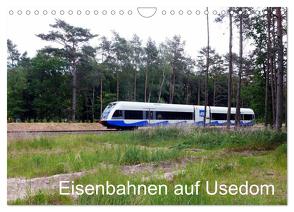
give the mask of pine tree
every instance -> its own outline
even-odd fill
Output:
[[[72,75],[72,121],[75,121],[76,117],[77,105],[77,76],[78,72],[77,67],[79,60],[81,56],[81,50],[84,44],[93,38],[97,36],[93,34],[87,29],[79,27],[75,27],[69,24],[64,21],[57,19],[55,24],[49,25],[56,31],[51,31],[47,34],[38,34],[37,36],[44,40],[57,43],[62,47],[60,48],[48,48],[49,51],[54,51],[57,53],[61,54],[65,57],[68,62],[70,72]]]
[[[283,45],[282,19],[281,8],[279,7],[276,8],[277,26],[277,40],[278,56],[278,60],[277,79],[277,91],[276,98],[277,96],[276,105],[276,120],[275,129],[279,131],[282,127],[283,106],[283,50],[284,52]]]

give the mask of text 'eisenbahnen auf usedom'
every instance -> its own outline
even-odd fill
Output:
[[[273,184],[249,184],[248,180],[243,183],[239,184],[224,184],[217,181],[205,181],[203,182],[199,181],[195,181],[195,183],[190,185],[184,184],[175,184],[172,189],[165,184],[134,184],[129,181],[126,182],[126,184],[118,184],[114,185],[107,181],[103,184],[89,184],[85,185],[79,184],[75,184],[74,181],[60,181],[59,186],[59,191],[60,195],[105,195],[109,196],[116,195],[166,195],[170,192],[177,196],[186,195],[199,195],[204,192],[209,195],[254,195],[252,196],[261,195],[274,195],[275,191],[275,188]]]

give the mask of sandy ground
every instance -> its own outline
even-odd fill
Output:
[[[98,123],[8,123],[7,126],[7,130],[8,132],[21,131],[62,131],[69,130],[67,131],[73,130],[71,131],[77,130],[75,131],[82,130],[103,130],[107,128]]]
[[[62,181],[68,181],[73,180],[82,176],[87,172],[75,172],[77,173],[61,174],[55,175],[47,177],[42,177],[29,179],[21,178],[11,178],[7,179],[7,201],[12,201],[18,199],[23,199],[29,195],[31,194],[35,194],[40,190],[52,190],[59,189],[59,182]]]
[[[103,133],[104,130],[110,130],[98,123],[8,123],[7,126],[7,137],[8,141],[23,139],[30,139],[38,137],[49,136],[57,136],[65,134],[74,134],[91,133],[98,134]],[[86,130],[88,131],[83,132],[81,131]],[[68,132],[63,132],[65,131],[70,131]],[[98,130],[100,131],[95,131]]]
[[[90,130],[103,130],[108,129],[99,123],[8,123],[7,126],[7,131],[9,132],[13,132],[18,131],[16,132],[29,131],[69,131]],[[256,124],[253,127],[243,128],[240,129],[254,130],[259,129],[264,129],[264,128],[263,124]],[[231,127],[232,130],[234,130],[234,127]]]
[[[40,190],[44,190],[49,192],[53,190],[59,189],[59,185],[60,181],[71,181],[79,178],[89,173],[94,173],[96,169],[90,170],[79,172],[60,174],[51,176],[34,178],[30,179],[22,178],[7,178],[7,201],[11,201],[19,199],[23,199],[30,195],[34,195]],[[129,175],[133,175],[139,173],[144,173],[148,175],[142,177],[142,181],[148,181],[155,178],[158,179],[164,179],[170,181],[172,181],[174,177],[185,172],[186,163],[194,161],[201,159],[200,158],[192,157],[190,158],[184,158],[178,161],[163,161],[159,163],[145,163],[133,165],[129,165],[121,166],[121,170],[124,174]],[[101,167],[107,168],[106,164],[101,164]],[[162,174],[153,174],[157,172],[158,170]]]
[[[87,131],[83,132],[76,131],[76,132],[54,132],[33,132],[26,133],[28,132],[16,132],[18,133],[11,132],[7,134],[7,140],[8,142],[15,141],[23,140],[24,141],[31,139],[39,138],[44,137],[55,137],[65,135],[67,134],[71,135],[80,134],[96,134],[94,135],[105,133],[113,132],[113,130],[104,130],[102,131],[95,131],[91,132]]]

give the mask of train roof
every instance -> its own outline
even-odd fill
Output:
[[[221,107],[211,106],[210,108],[212,113],[227,113],[227,107]],[[254,114],[254,111],[250,108],[240,108],[241,115],[242,114]],[[234,107],[231,108],[231,113],[235,114],[236,112],[236,108]]]
[[[178,110],[189,111],[193,112],[193,105],[174,104],[156,103],[137,102],[125,101],[120,101],[116,102],[113,103],[116,103],[116,107],[126,107],[130,109],[139,109],[137,108],[144,109],[156,109],[154,108],[161,110]]]
[[[111,103],[114,104],[116,108],[120,108],[137,109],[149,109],[166,110],[180,110],[182,111],[193,112],[195,106],[199,107],[204,109],[204,106],[198,105],[192,105],[176,104],[156,103],[137,102],[127,101],[119,101],[115,102]],[[227,113],[227,107],[211,106],[210,108],[212,113]],[[254,114],[253,110],[249,108],[241,108],[241,113],[244,114]],[[230,111],[235,114],[236,108],[232,107]]]

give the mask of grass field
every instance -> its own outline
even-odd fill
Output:
[[[171,191],[166,195],[130,195],[120,196],[84,195],[75,197],[71,196],[60,196],[57,190],[41,190],[36,193],[28,194],[26,198],[8,202],[11,204],[113,204],[117,205],[126,204],[200,204],[204,205],[257,204],[287,204],[287,135],[284,131],[279,133],[269,130],[254,130],[226,131],[222,129],[178,128],[156,128],[133,131],[95,135],[67,135],[55,137],[44,137],[25,140],[14,140],[8,143],[8,178],[24,177],[29,178],[42,177],[65,173],[80,172],[86,173],[75,181],[76,184],[95,184],[108,181],[115,185],[131,181],[135,184],[166,184],[170,190],[177,184],[193,184],[196,180],[207,181],[216,181],[228,184],[241,184],[247,181],[253,184],[275,184],[275,195],[244,196],[240,195],[218,195],[210,196],[204,192],[197,195],[189,195],[175,196]]]

